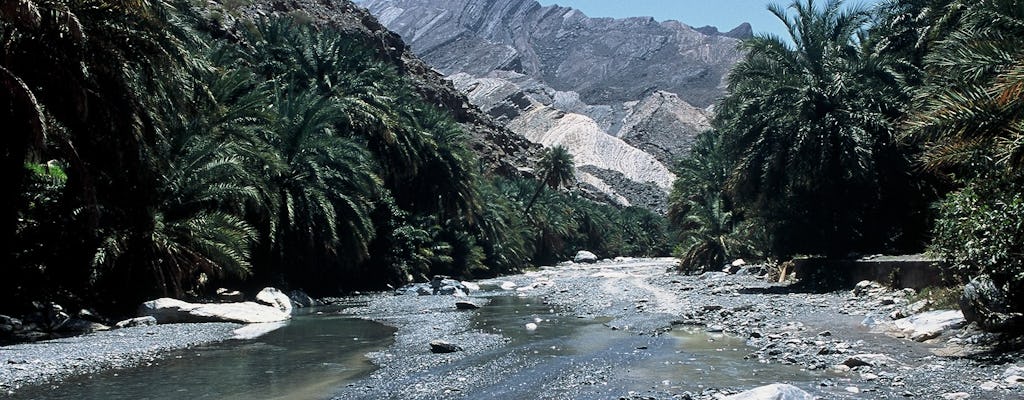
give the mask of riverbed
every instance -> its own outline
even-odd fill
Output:
[[[590,265],[564,265],[479,283],[483,288],[465,297],[381,293],[348,298],[333,306],[306,311],[285,325],[258,337],[229,339],[239,327],[231,324],[184,325],[169,329],[196,329],[179,333],[195,340],[176,344],[165,338],[167,326],[134,328],[69,341],[0,347],[0,384],[11,398],[200,399],[383,399],[487,398],[504,399],[710,399],[771,383],[788,383],[826,399],[940,398],[952,394],[980,399],[1018,399],[1024,397],[1024,388],[1006,381],[1001,375],[1013,364],[1023,365],[1019,352],[991,352],[958,345],[977,334],[964,329],[922,344],[872,331],[861,323],[866,316],[883,317],[881,306],[845,292],[806,293],[752,276],[725,275],[681,276],[670,271],[673,259],[622,259]],[[840,367],[846,359],[862,353],[883,354],[890,361],[852,369]],[[450,354],[432,354],[429,342],[443,339],[464,349]],[[477,310],[456,310],[455,302],[468,300],[482,306]],[[95,349],[102,349],[103,363],[94,363]]]

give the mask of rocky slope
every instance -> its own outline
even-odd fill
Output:
[[[298,0],[254,0],[239,8],[224,1],[208,3],[208,9],[217,15],[221,25],[210,27],[221,35],[230,36],[245,26],[244,18],[264,18],[272,16],[287,16],[320,24],[328,24],[366,44],[394,66],[411,81],[416,91],[428,101],[449,112],[470,135],[470,146],[482,159],[489,169],[505,176],[517,175],[530,168],[540,147],[505,128],[474,106],[439,73],[418,58],[398,35],[390,31],[363,8],[348,0],[330,1]]]
[[[722,94],[724,76],[741,55],[736,48],[738,39],[750,35],[750,26],[745,24],[725,34],[712,27],[695,29],[675,21],[658,22],[650,18],[589,18],[578,10],[556,6],[543,6],[531,0],[365,0],[360,3],[377,16],[381,23],[403,36],[417,54],[440,71],[450,75],[453,82],[477,105],[518,134],[545,145],[564,144],[577,159],[580,181],[620,203],[662,209],[672,175],[667,169],[677,158],[686,154],[695,135],[709,126],[709,107]],[[606,180],[597,175],[626,178]]]

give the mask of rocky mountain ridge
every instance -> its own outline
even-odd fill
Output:
[[[687,154],[696,134],[709,128],[710,107],[723,92],[725,75],[742,54],[735,47],[751,28],[745,24],[725,34],[711,27],[695,29],[676,21],[657,22],[652,18],[590,18],[576,9],[556,6],[542,6],[533,0],[366,0],[360,3],[379,18],[380,22],[403,37],[415,53],[448,77],[473,103],[513,131],[539,144],[566,146],[577,160],[577,176],[585,186],[623,205],[637,205],[663,211],[668,189],[674,177],[668,169],[678,158]]]
[[[504,176],[520,175],[525,171],[530,171],[541,147],[510,131],[473,105],[443,76],[416,56],[398,34],[389,30],[365,9],[348,0],[330,1],[298,0],[254,0],[230,12],[226,12],[230,7],[221,3],[209,3],[209,10],[217,13],[220,24],[209,28],[220,31],[219,35],[232,36],[240,29],[245,29],[245,22],[233,15],[256,19],[260,18],[288,16],[300,20],[329,25],[362,42],[392,64],[403,75],[409,79],[416,92],[429,102],[450,113],[469,135],[469,145],[481,158],[487,169]]]

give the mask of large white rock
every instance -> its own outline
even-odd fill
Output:
[[[958,310],[938,310],[922,313],[894,321],[896,328],[902,331],[915,341],[923,341],[933,339],[939,336],[944,332],[951,329],[957,329],[966,325],[966,321],[962,312]]]
[[[229,322],[249,324],[250,323],[264,323],[284,321],[290,319],[290,314],[285,313],[275,307],[263,305],[253,302],[213,304],[195,304],[169,298],[162,298],[143,303],[139,311],[140,316],[151,316],[159,323]]]
[[[273,287],[268,287],[261,290],[256,296],[256,302],[274,307],[287,314],[292,314],[293,308],[291,300],[287,294]]]
[[[573,261],[576,263],[594,263],[598,261],[598,257],[590,251],[580,250],[575,256]]]
[[[814,396],[807,392],[794,386],[786,384],[774,384],[760,387],[724,398],[727,400],[815,400]]]

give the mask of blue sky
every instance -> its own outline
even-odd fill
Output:
[[[592,17],[619,17],[650,16],[660,21],[669,20],[677,20],[694,27],[709,25],[717,26],[721,31],[727,31],[744,22],[750,22],[756,32],[770,32],[785,36],[784,27],[767,9],[767,4],[775,2],[785,5],[791,4],[791,0],[774,1],[770,0],[538,0],[543,5],[557,4],[578,9]],[[879,0],[862,0],[861,4],[870,5],[875,3]],[[851,4],[856,4],[856,0],[847,0]]]

